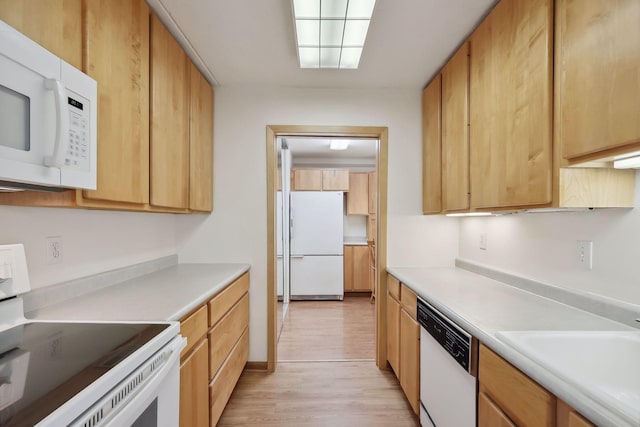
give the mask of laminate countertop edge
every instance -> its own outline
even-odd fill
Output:
[[[496,333],[502,331],[545,330],[567,330],[638,331],[629,326],[565,304],[462,269],[453,267],[431,268],[387,267],[387,271],[407,286],[419,296],[451,319],[509,362],[599,426],[633,426],[613,409],[591,398],[583,389],[565,381],[497,338]]]
[[[176,264],[139,277],[68,299],[62,302],[25,313],[26,318],[37,320],[78,321],[178,321],[211,298],[224,288],[250,269],[250,264]]]

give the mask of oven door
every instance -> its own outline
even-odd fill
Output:
[[[136,370],[82,416],[71,425],[75,427],[97,426],[128,427],[176,427],[179,422],[179,365],[180,353],[186,344],[186,340],[179,335],[157,353],[142,366]],[[146,379],[140,379],[155,366],[160,365],[157,359],[165,355],[161,366]],[[141,384],[140,389],[135,391],[137,384]],[[127,395],[128,390],[134,391]]]

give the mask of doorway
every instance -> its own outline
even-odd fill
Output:
[[[277,342],[281,327],[280,322],[287,310],[288,296],[282,295],[282,304],[278,305],[278,293],[283,294],[277,283],[282,283],[282,268],[277,268],[287,257],[278,241],[283,234],[283,230],[278,230],[278,213],[286,202],[282,195],[282,190],[289,184],[289,180],[284,178],[283,169],[286,169],[288,156],[281,156],[281,143],[283,139],[292,141],[305,138],[328,139],[365,139],[378,140],[375,167],[378,172],[373,183],[377,188],[378,201],[376,220],[374,226],[377,233],[376,246],[374,292],[377,296],[373,311],[375,315],[375,357],[378,368],[386,368],[386,335],[384,318],[386,318],[386,284],[383,273],[386,266],[386,219],[387,197],[386,193],[387,171],[387,128],[377,127],[319,127],[297,126],[267,126],[267,143],[268,231],[268,347],[268,370],[272,372],[276,369],[277,359]],[[281,192],[279,198],[278,188]]]

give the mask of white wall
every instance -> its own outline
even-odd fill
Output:
[[[18,207],[0,206],[0,244],[24,243],[32,289],[36,289],[65,281],[177,253],[175,215],[163,214],[96,211],[75,209]],[[46,263],[45,253],[45,238],[52,236],[61,236],[63,245],[63,263],[51,265]]]
[[[299,89],[289,88],[266,89],[217,87],[215,100],[214,213],[206,219],[183,217],[178,219],[179,234],[187,237],[179,243],[180,262],[246,262],[251,264],[251,349],[249,357],[251,361],[265,361],[267,357],[266,302],[267,298],[266,175],[266,125],[344,125],[387,126],[389,131],[388,234],[388,264],[400,266],[421,265],[452,265],[457,252],[458,224],[455,219],[421,216],[421,108],[420,91]]]
[[[634,304],[640,304],[640,208],[630,209],[604,209],[591,212],[530,214],[479,218],[464,218],[460,224],[460,257],[466,259],[512,272],[562,287],[588,292]],[[593,240],[593,270],[584,270],[578,266],[576,254],[576,240]],[[479,250],[479,239],[482,232],[487,232],[487,250]],[[636,177],[636,205],[640,199],[640,179]]]

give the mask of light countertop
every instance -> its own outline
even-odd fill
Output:
[[[610,426],[630,425],[613,410],[600,404],[584,394],[582,390],[560,379],[516,350],[496,338],[497,331],[545,330],[638,331],[628,326],[520,289],[480,275],[458,268],[398,268],[388,267],[387,270],[422,298],[449,317],[485,344],[557,396],[571,405],[578,411],[599,425]]]
[[[343,240],[344,245],[351,246],[364,246],[368,245],[366,237],[361,237],[345,236]]]
[[[148,274],[69,299],[61,303],[48,306],[26,313],[27,318],[41,320],[129,321],[179,320],[199,305],[206,301],[249,269],[249,264],[178,264]]]

